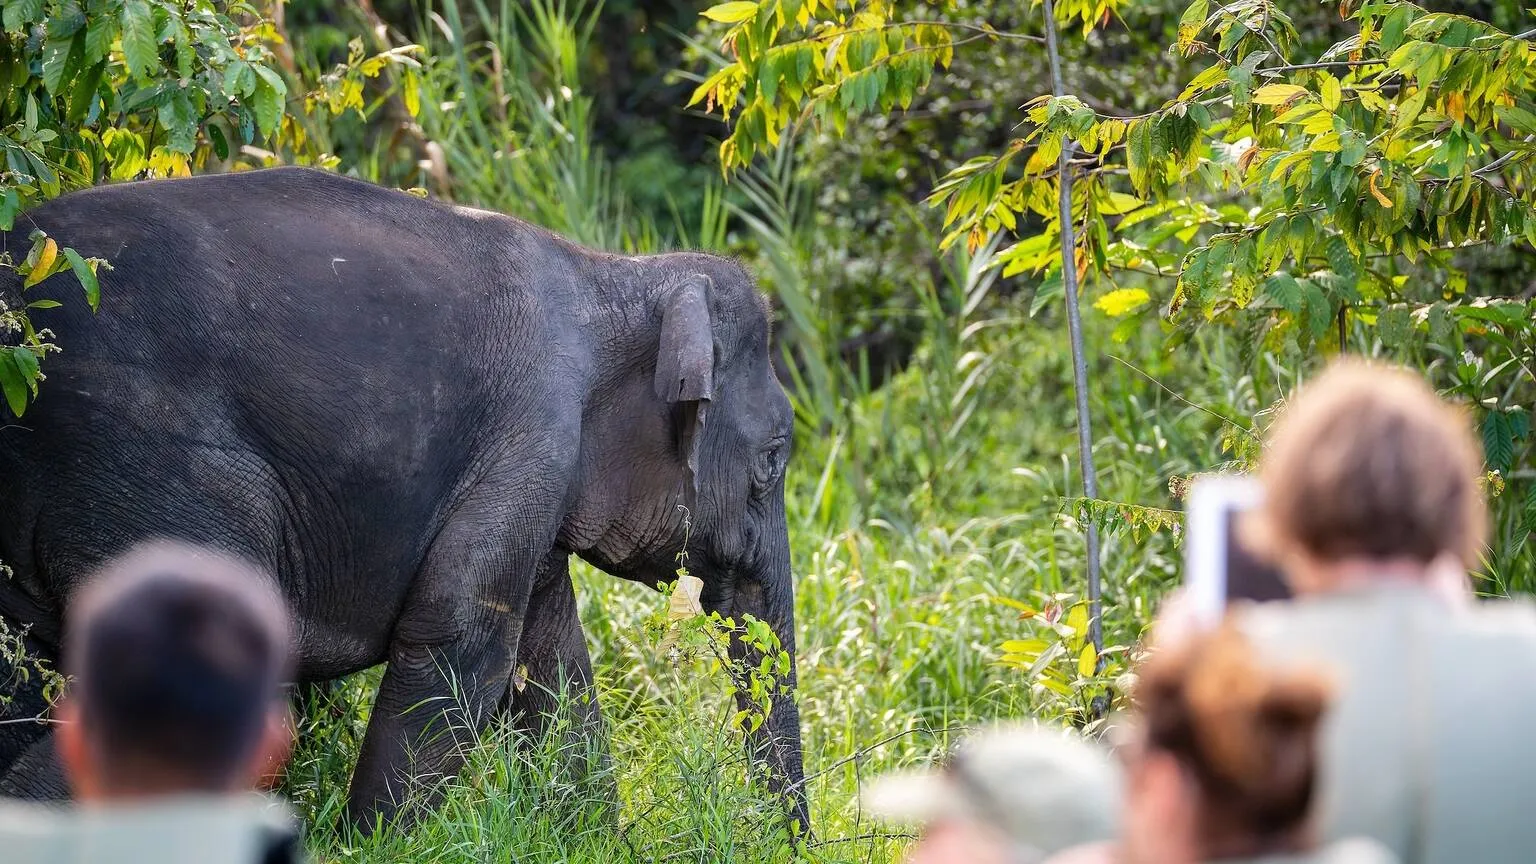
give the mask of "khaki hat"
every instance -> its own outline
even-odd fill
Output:
[[[1123,782],[1117,764],[1107,752],[1071,733],[1027,724],[995,727],[963,742],[943,767],[929,772],[889,775],[872,782],[863,798],[865,806],[879,817],[892,821],[920,823],[960,820],[988,826],[1008,839],[1020,860],[1038,860],[1073,846],[1116,838]]]

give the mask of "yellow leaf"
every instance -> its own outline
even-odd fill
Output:
[[[1097,663],[1097,656],[1092,642],[1084,644],[1078,659],[1078,672],[1081,677],[1089,677],[1095,672]]]
[[[1255,104],[1266,105],[1281,105],[1309,94],[1305,88],[1296,85],[1284,84],[1271,84],[1259,88],[1254,91],[1252,100]]]
[[[1150,295],[1146,290],[1139,288],[1124,288],[1112,291],[1100,298],[1094,303],[1094,307],[1111,317],[1121,317],[1141,307],[1150,301]]]
[[[1065,624],[1073,630],[1074,640],[1085,639],[1089,622],[1087,603],[1078,603],[1071,608],[1066,617]]]
[[[757,12],[759,7],[758,3],[745,0],[734,0],[711,7],[701,13],[705,18],[724,23],[737,23],[752,18]]]
[[[1098,211],[1102,215],[1123,215],[1142,206],[1143,202],[1134,196],[1117,192],[1108,192],[1104,198],[1097,202]]]
[[[1464,93],[1458,90],[1451,93],[1447,96],[1445,103],[1445,114],[1459,124],[1465,120],[1465,110],[1466,98]]]
[[[58,248],[55,241],[50,237],[45,239],[37,261],[28,274],[24,282],[24,287],[30,287],[42,281],[52,274],[53,267],[57,260]]]
[[[1393,205],[1391,199],[1384,195],[1378,187],[1377,181],[1381,174],[1380,168],[1373,170],[1368,179],[1368,188],[1370,193],[1382,207],[1390,209]]]
[[[1322,72],[1320,93],[1323,106],[1326,110],[1333,112],[1337,111],[1342,101],[1342,88],[1337,78],[1325,72]]]

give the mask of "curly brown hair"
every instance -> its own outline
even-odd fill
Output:
[[[1312,671],[1278,670],[1261,664],[1242,635],[1231,625],[1153,654],[1143,666],[1135,690],[1144,750],[1170,754],[1184,769],[1196,792],[1198,803],[1197,841],[1208,857],[1230,857],[1296,851],[1310,846],[1309,818],[1316,782],[1319,726],[1332,690],[1325,677]]]
[[[1260,466],[1266,500],[1257,518],[1244,526],[1249,538],[1272,557],[1299,550],[1326,562],[1358,557],[1382,559],[1406,558],[1426,564],[1449,552],[1465,566],[1474,566],[1488,530],[1486,505],[1477,480],[1482,467],[1481,451],[1467,413],[1442,400],[1420,375],[1399,368],[1344,359],[1301,388],[1272,431]]]

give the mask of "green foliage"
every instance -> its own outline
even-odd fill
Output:
[[[282,37],[249,4],[158,0],[5,0],[0,12],[0,142],[4,165],[0,175],[0,230],[11,230],[22,212],[65,192],[109,181],[189,175],[194,169],[271,164],[279,159],[326,165],[335,163],[314,148],[302,124],[288,111],[292,87],[280,70],[275,50]],[[0,346],[0,380],[11,412],[20,417],[42,380],[42,361],[57,348],[50,333],[34,329],[27,312],[50,304],[42,300],[11,309],[0,299],[0,334],[16,335],[15,343]],[[334,114],[365,108],[358,97],[362,80],[378,76],[387,65],[405,67],[404,86],[408,95],[416,83],[414,45],[366,58],[359,49],[345,65],[319,80],[304,99],[309,111],[323,104]],[[23,291],[66,269],[79,281],[93,312],[102,300],[98,274],[111,269],[103,259],[86,258],[56,239],[33,233],[31,250],[23,262],[2,262],[21,278]]]
[[[1039,607],[1000,597],[997,602],[1018,611],[1018,619],[1032,624],[1032,638],[1007,640],[1001,644],[998,663],[1019,670],[1032,689],[1040,711],[1092,732],[1101,727],[1107,714],[1129,707],[1129,673],[1126,646],[1107,646],[1098,651],[1089,639],[1090,609],[1087,601],[1074,601],[1071,594],[1042,595]]]
[[[1174,351],[1205,326],[1222,326],[1242,334],[1246,364],[1263,355],[1313,356],[1355,348],[1427,365],[1444,391],[1478,405],[1490,469],[1502,475],[1525,463],[1532,444],[1524,420],[1536,393],[1530,358],[1536,316],[1529,300],[1489,296],[1467,279],[1468,250],[1536,245],[1536,50],[1527,33],[1512,35],[1486,22],[1394,1],[1336,7],[1347,33],[1328,47],[1314,48],[1287,10],[1265,0],[1219,5],[1197,0],[1180,16],[1172,50],[1202,67],[1162,106],[1139,114],[1075,95],[1041,96],[1023,105],[1021,132],[998,150],[955,163],[927,198],[943,211],[943,247],[977,249],[999,235],[1013,238],[995,257],[1004,277],[1037,276],[1037,307],[1061,292],[1057,159],[1071,152],[1075,275],[1103,314],[1121,320],[1110,338],[1125,342],[1143,317],[1162,317]],[[720,105],[733,127],[720,155],[728,171],[778,143],[783,130],[802,117],[831,124],[842,135],[851,115],[902,109],[969,37],[940,43],[919,7],[874,2],[867,7],[732,3],[726,39],[735,56],[700,87],[694,100]],[[1104,10],[1089,3],[1058,6],[1058,19],[1075,18],[1091,30]],[[979,33],[978,38],[1030,41],[1031,33]],[[805,65],[778,60],[823,45]]]
[[[51,703],[61,694],[66,683],[65,677],[46,660],[36,656],[28,650],[26,643],[27,628],[13,629],[0,619],[0,667],[8,671],[6,678],[0,681],[0,709],[4,709],[13,702],[15,694],[19,689],[30,685],[34,677],[43,682],[42,695],[44,700]],[[0,566],[0,579],[9,578],[9,571]],[[40,723],[45,718],[18,718],[22,720],[37,719]]]

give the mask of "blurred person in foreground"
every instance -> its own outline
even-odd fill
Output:
[[[1106,752],[1079,738],[1025,724],[993,728],[962,743],[944,766],[937,771],[880,777],[867,792],[864,803],[878,816],[891,821],[922,824],[923,832],[906,861],[914,864],[1037,864],[1060,850],[1115,837],[1121,783],[1116,765]]]
[[[1242,526],[1250,544],[1282,567],[1297,599],[1236,609],[1232,616],[1263,656],[1273,662],[1315,661],[1328,665],[1339,694],[1323,725],[1320,800],[1323,838],[1363,835],[1379,839],[1407,864],[1526,861],[1536,849],[1536,822],[1528,811],[1536,796],[1536,752],[1528,744],[1529,729],[1536,720],[1536,609],[1527,600],[1473,603],[1467,573],[1476,563],[1486,537],[1488,514],[1477,480],[1483,465],[1469,419],[1437,396],[1420,377],[1400,370],[1349,362],[1336,365],[1301,390],[1284,412],[1261,459],[1264,505]],[[1176,605],[1158,624],[1152,640],[1157,649],[1174,648],[1192,629]]]
[[[1269,668],[1255,658],[1251,647],[1238,631],[1227,627],[1152,656],[1141,669],[1135,688],[1136,714],[1121,749],[1128,775],[1123,834],[1117,851],[1103,859],[1129,864],[1195,864],[1199,862],[1291,862],[1302,864],[1387,864],[1396,860],[1381,844],[1363,839],[1320,845],[1314,830],[1313,813],[1319,754],[1318,728],[1330,697],[1330,684],[1319,672]],[[1063,855],[1051,864],[1075,859]]]
[[[282,864],[299,860],[298,837],[284,808],[256,793],[285,763],[291,738],[282,686],[290,671],[290,637],[286,610],[265,575],[236,561],[189,547],[154,543],[109,563],[72,604],[63,653],[71,680],[66,698],[55,710],[55,745],[78,806],[71,811],[19,803],[0,807],[0,849],[6,862],[196,862],[210,864]]]

